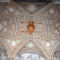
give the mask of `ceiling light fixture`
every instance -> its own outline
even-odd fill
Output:
[[[11,44],[12,46],[16,46],[16,42],[14,41],[12,41]]]
[[[28,43],[28,47],[31,48],[32,48],[34,44],[32,43]]]
[[[28,8],[30,11],[34,11],[35,10],[35,6],[33,5],[29,5]]]
[[[54,12],[54,9],[51,8],[49,11],[49,14],[54,14],[55,10]]]
[[[10,7],[9,10],[9,12],[13,13],[15,11],[14,8]]]
[[[48,49],[51,45],[50,42],[46,42],[45,45]]]

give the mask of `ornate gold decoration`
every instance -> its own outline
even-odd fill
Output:
[[[27,27],[29,33],[32,34],[34,30],[34,22],[29,22],[29,23]]]

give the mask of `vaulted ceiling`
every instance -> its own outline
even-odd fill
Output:
[[[38,3],[22,3],[24,2],[20,3],[17,3],[13,1],[14,2],[8,3],[1,3],[0,6],[0,40],[4,45],[7,51],[9,56],[13,57],[14,55],[20,51],[20,52],[23,51],[32,51],[30,52],[34,51],[39,53],[43,52],[42,53],[46,59],[47,60],[51,60],[53,56],[54,52],[59,45],[60,47],[60,13],[56,6],[54,4],[50,3],[42,3],[44,4]]]

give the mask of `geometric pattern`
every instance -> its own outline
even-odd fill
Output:
[[[41,5],[44,5],[44,6],[40,8],[41,7],[39,7],[41,3],[37,4],[36,2],[37,6],[35,7],[33,6],[35,6],[35,2],[33,5],[31,5],[27,3],[26,2],[26,6],[25,7],[25,3],[21,3],[17,4],[17,3],[13,1],[14,2],[8,3],[10,4],[5,5],[5,8],[1,7],[1,4],[0,6],[2,9],[0,9],[0,30],[1,28],[0,33],[0,40],[4,45],[5,46],[8,53],[9,57],[14,57],[15,54],[17,53],[17,54],[22,51],[28,51],[28,49],[30,49],[30,53],[31,52],[35,50],[36,53],[38,51],[40,54],[42,51],[42,56],[43,54],[46,60],[51,60],[53,56],[54,52],[58,45],[59,43],[60,45],[60,21],[59,23],[60,17],[58,16],[60,16],[59,12],[56,7],[56,6],[51,3],[49,3],[45,5],[46,4],[45,3]],[[31,34],[29,34],[27,29],[28,23],[31,21],[35,22],[34,23],[34,32]],[[48,48],[45,46],[46,42],[48,42],[52,45]],[[33,48],[29,48],[28,45],[27,44],[29,43],[33,43]],[[17,42],[16,43],[16,46],[12,46],[11,43],[13,41]],[[50,14],[52,11],[49,12],[50,8],[51,9],[53,8],[54,13],[52,14]],[[27,4],[30,5],[30,8],[29,7],[30,10],[28,10]],[[7,31],[5,32],[3,31],[5,27],[6,28],[8,29],[4,31]],[[34,7],[34,9],[32,9],[31,11],[31,6]],[[11,8],[10,10],[9,12],[9,8]],[[2,7],[4,4],[3,2]],[[38,10],[35,10],[36,9]],[[3,10],[3,13],[2,11]],[[3,29],[2,27],[3,26]]]
[[[33,14],[37,11],[49,3],[45,2],[42,2],[37,4],[35,1],[35,3],[29,2],[31,3],[28,3],[24,2],[26,3],[22,2],[22,3],[17,2],[17,4],[18,4],[24,8],[28,13]]]

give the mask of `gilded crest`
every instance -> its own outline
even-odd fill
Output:
[[[28,29],[28,31],[31,35],[33,33],[34,29],[34,22],[29,22],[27,27]]]

